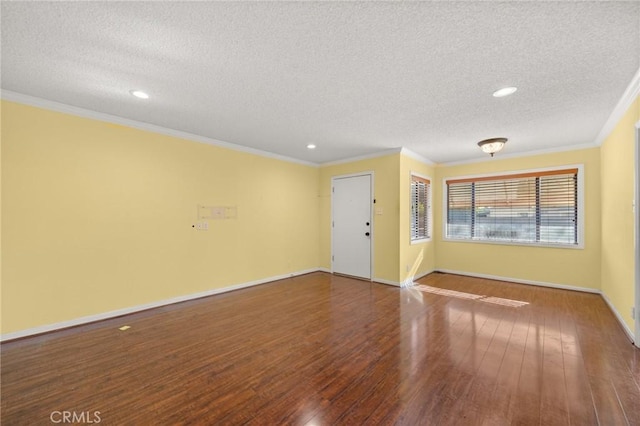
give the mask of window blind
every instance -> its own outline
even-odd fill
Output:
[[[449,239],[491,240],[527,243],[540,243],[574,245],[578,245],[578,191],[577,178],[578,168],[501,176],[447,180],[447,221],[446,234]]]
[[[430,181],[427,179],[412,175],[411,178],[411,241],[416,240],[429,238],[430,221],[429,214],[430,208],[429,204],[430,196]]]

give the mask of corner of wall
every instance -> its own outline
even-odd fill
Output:
[[[640,96],[637,96],[603,141],[600,148],[601,170],[601,192],[602,196],[601,209],[602,220],[601,225],[601,283],[603,295],[618,318],[623,320],[625,326],[632,330],[636,328],[630,312],[635,296],[635,239],[634,235],[635,221],[633,206],[635,195],[635,152],[636,124],[640,118]]]

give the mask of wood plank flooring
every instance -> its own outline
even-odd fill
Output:
[[[219,425],[363,425],[640,425],[640,350],[633,347],[600,296],[590,294],[435,273],[420,280],[422,285],[528,302],[524,307],[513,307],[394,287],[320,273],[312,274],[174,305],[41,336],[4,343],[1,349],[1,425],[44,425],[61,419],[64,411],[83,415],[85,424],[99,412],[100,425],[214,424]],[[124,324],[132,327],[125,332],[117,329]]]

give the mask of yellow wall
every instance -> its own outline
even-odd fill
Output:
[[[319,168],[291,163],[9,102],[2,102],[2,124],[2,334],[189,294],[313,268],[319,265],[319,227],[311,225],[319,222]],[[197,221],[197,204],[237,206],[237,219],[209,221],[209,231],[197,231],[190,226]]]
[[[382,209],[382,215],[374,214],[373,225],[374,259],[373,278],[396,282],[399,282],[399,237],[398,233],[399,221],[399,179],[400,153],[352,162],[321,167],[320,172],[320,266],[331,271],[331,181],[332,177],[368,171],[374,171],[374,196],[376,200],[375,209]]]
[[[599,148],[587,149],[509,159],[497,158],[478,163],[436,168],[436,182],[434,193],[436,252],[436,266],[440,269],[518,279],[523,280],[596,289],[600,289],[600,171]],[[584,163],[585,187],[585,249],[574,249],[458,242],[443,241],[443,211],[443,179],[459,176],[521,170],[568,165]]]
[[[0,192],[0,333],[2,329],[2,299],[2,270],[2,231],[2,202],[1,189]],[[0,102],[0,190],[2,187],[2,125],[2,119],[1,121],[2,113],[2,102]]]
[[[433,187],[435,186],[434,177],[434,167],[427,165],[422,162],[403,154],[400,159],[399,202],[400,207],[399,226],[399,241],[400,247],[399,254],[400,258],[399,265],[399,275],[402,282],[408,278],[416,277],[420,277],[434,270],[435,268],[435,244],[433,238],[429,241],[411,245],[410,234],[410,220],[411,212],[410,208],[411,200],[410,195],[411,173],[417,173],[431,178],[432,198],[432,204],[431,221],[436,212],[433,206]],[[432,222],[432,233],[434,227]]]
[[[320,267],[331,270],[331,177],[373,170],[375,207],[383,212],[374,216],[374,279],[398,283],[408,277],[407,264],[416,276],[438,269],[603,290],[633,330],[629,309],[634,297],[633,231],[634,127],[640,116],[639,97],[601,147],[511,159],[498,158],[472,164],[432,167],[401,153],[315,168],[4,101],[1,106],[1,235],[2,334],[176,297]],[[442,181],[450,177],[568,165],[585,164],[585,249],[569,249],[442,241]],[[432,177],[432,241],[410,245],[410,172]],[[194,231],[198,204],[237,206],[237,219],[208,221],[209,231]]]
[[[601,264],[602,276],[601,280],[603,292],[613,304],[631,330],[634,331],[634,322],[630,314],[630,307],[634,305],[634,217],[632,209],[634,190],[635,125],[640,119],[640,97],[638,97],[601,146],[602,223],[602,259]]]

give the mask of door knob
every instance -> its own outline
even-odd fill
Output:
[[[371,224],[368,222],[366,222],[366,226],[369,226]]]
[[[371,234],[368,232],[366,232],[365,235],[368,236]]]

